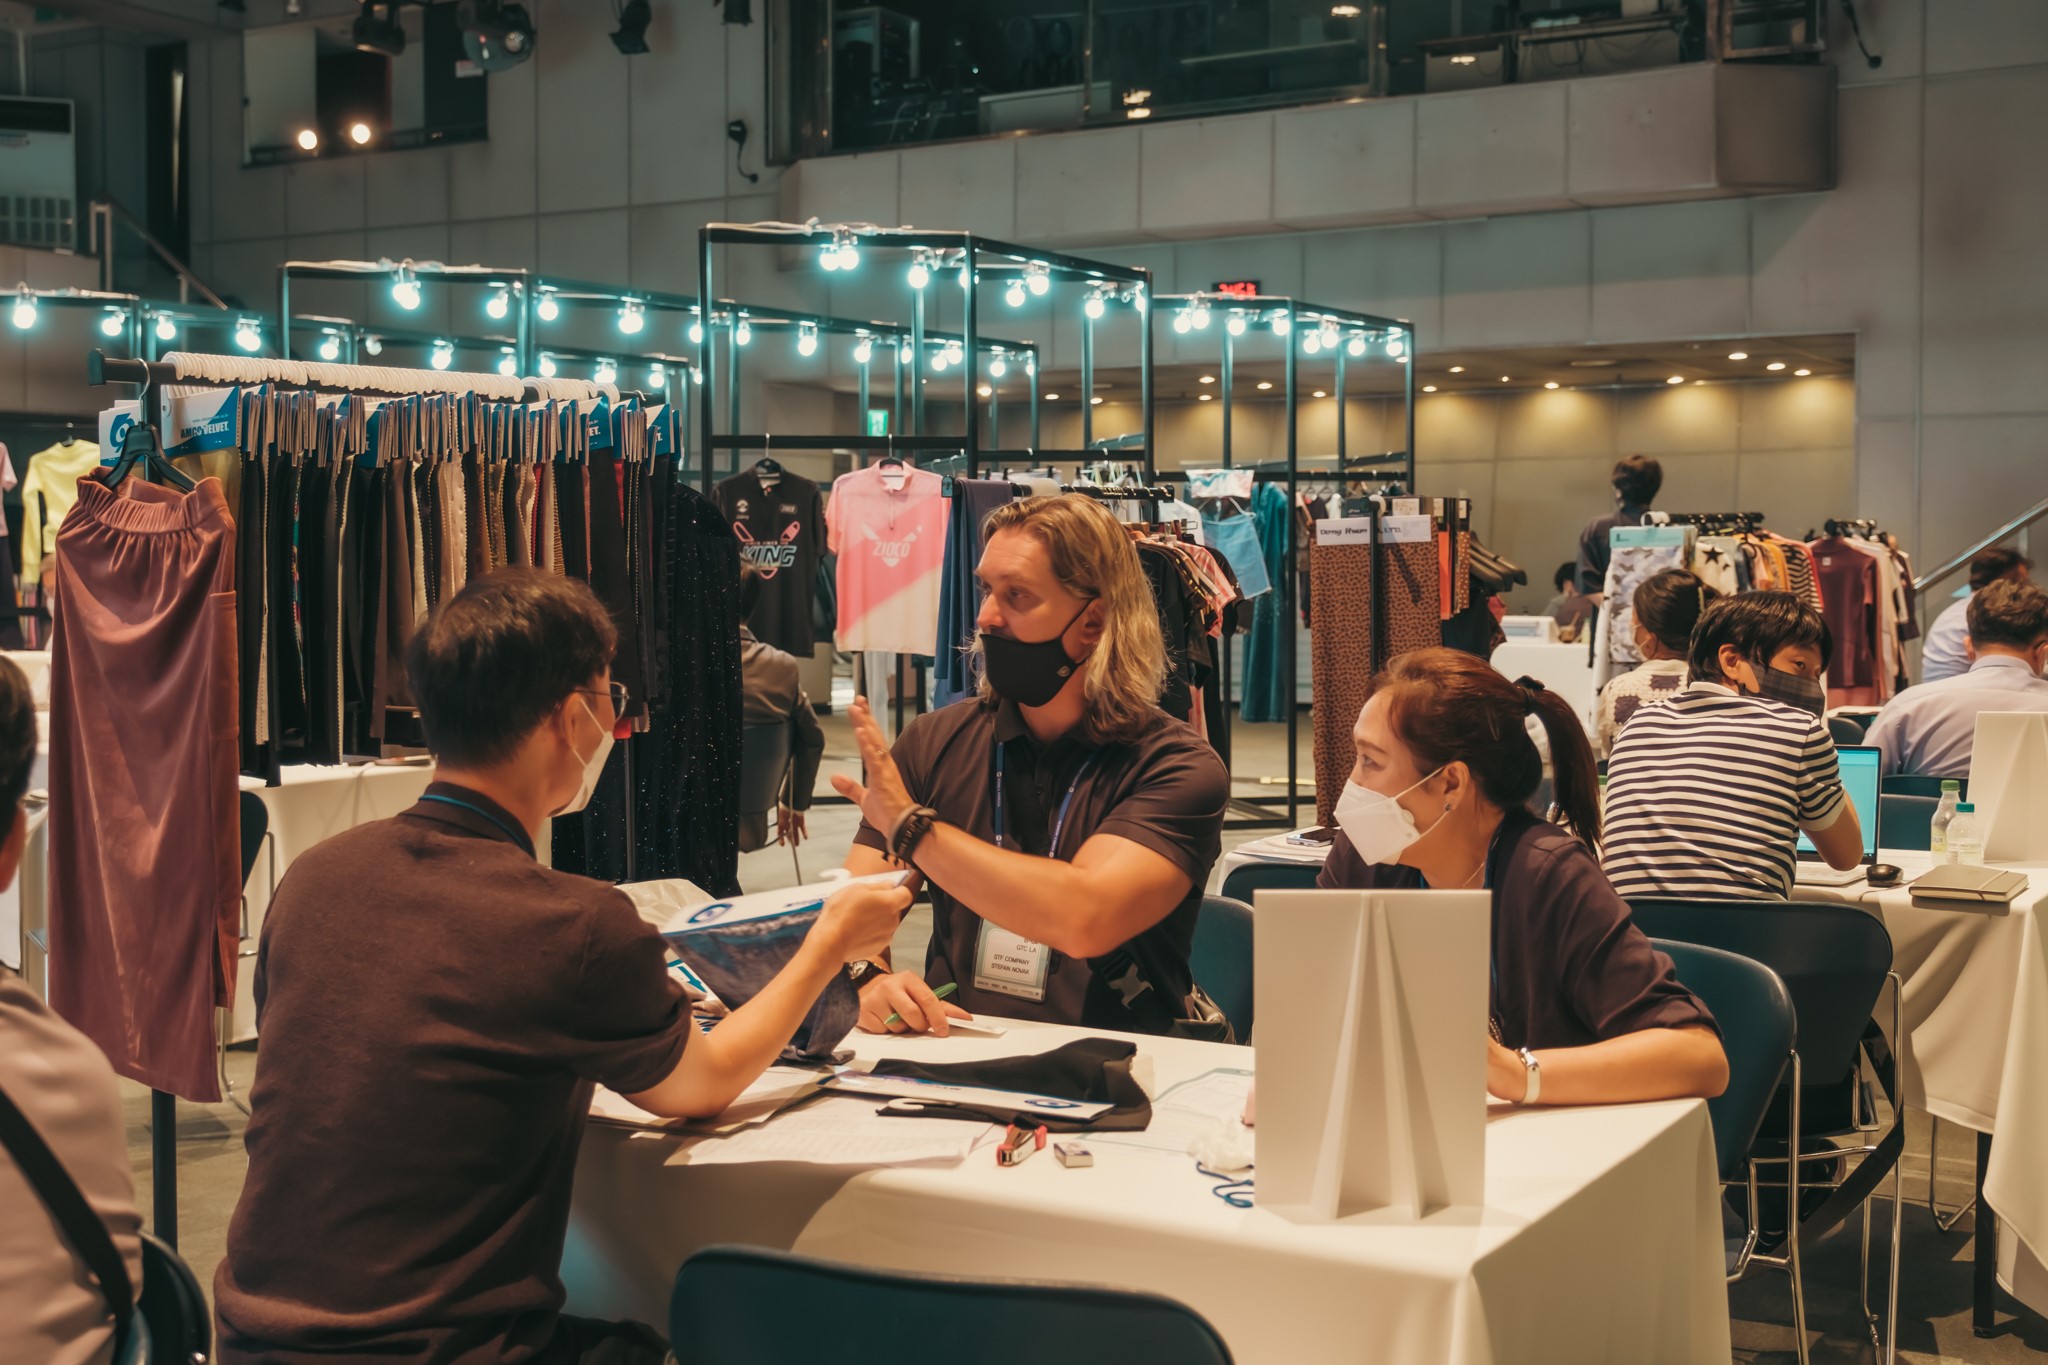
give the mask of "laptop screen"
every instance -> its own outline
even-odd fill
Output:
[[[1861,828],[1865,861],[1875,858],[1879,834],[1879,803],[1882,751],[1876,747],[1844,746],[1837,750],[1840,777],[1856,813]],[[1802,830],[1796,847],[1801,855],[1817,855],[1817,850]]]

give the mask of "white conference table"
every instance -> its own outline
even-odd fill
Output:
[[[1894,967],[1903,985],[1901,1021],[1905,1037],[1895,1041],[1903,1103],[1980,1134],[1995,1134],[1984,1182],[1984,1198],[1999,1219],[1998,1274],[2008,1291],[2038,1312],[2048,1312],[2048,1170],[2040,1154],[2048,1149],[2048,942],[2044,942],[2042,918],[2048,899],[2048,867],[2014,867],[2028,875],[2030,888],[2007,907],[1913,901],[1909,887],[1877,889],[1860,882],[1841,888],[1797,886],[1794,899],[1860,904],[1882,919],[1893,941]],[[1923,851],[1879,850],[1878,861],[1898,865],[1909,880],[1931,867],[1931,856]],[[1881,1006],[1877,1017],[1888,1024],[1891,1011]]]
[[[695,1250],[716,1243],[747,1243],[889,1269],[1086,1283],[1159,1292],[1196,1309],[1218,1329],[1239,1363],[1339,1361],[1499,1365],[1577,1361],[1727,1362],[1730,1340],[1712,1134],[1703,1102],[1675,1101],[1598,1109],[1519,1110],[1495,1105],[1488,1118],[1485,1207],[1449,1210],[1419,1221],[1367,1215],[1335,1224],[1301,1225],[1269,1210],[1229,1208],[1189,1157],[1093,1139],[1094,1167],[1068,1170],[1048,1152],[1014,1169],[998,1168],[988,1145],[957,1166],[850,1169],[789,1164],[683,1165],[689,1140],[592,1122],[583,1140],[563,1268],[569,1312],[667,1325],[667,1301],[678,1266]],[[1083,1030],[1007,1022],[1006,1038],[850,1038],[857,1054],[951,1061],[1040,1051],[1085,1034]],[[1154,1093],[1215,1068],[1251,1068],[1251,1049],[1174,1039],[1135,1039],[1155,1068]]]

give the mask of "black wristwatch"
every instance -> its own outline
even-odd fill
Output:
[[[845,969],[848,980],[857,989],[866,983],[869,979],[887,974],[888,968],[877,962],[870,960],[865,960],[847,964]]]

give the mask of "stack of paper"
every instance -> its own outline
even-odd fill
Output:
[[[640,1108],[621,1096],[600,1086],[594,1093],[590,1114],[592,1118],[627,1126],[669,1129],[715,1135],[727,1134],[764,1121],[783,1108],[817,1091],[826,1073],[792,1067],[771,1066],[723,1112],[713,1119],[695,1121],[665,1118]]]
[[[1308,864],[1320,864],[1326,861],[1330,847],[1328,843],[1296,843],[1293,839],[1312,831],[1302,830],[1290,835],[1273,835],[1250,841],[1238,846],[1235,852],[1242,856],[1265,862],[1294,862]]]
[[[671,1166],[780,1161],[843,1166],[899,1166],[925,1164],[956,1164],[998,1133],[996,1126],[987,1122],[929,1118],[879,1117],[872,1099],[828,1096],[777,1114],[772,1121],[750,1126],[726,1136],[686,1144],[668,1159]]]

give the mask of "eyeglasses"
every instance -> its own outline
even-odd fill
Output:
[[[606,689],[576,689],[581,694],[603,696],[608,696],[611,701],[614,717],[623,717],[627,712],[629,694],[625,685],[617,681],[611,681]]]

